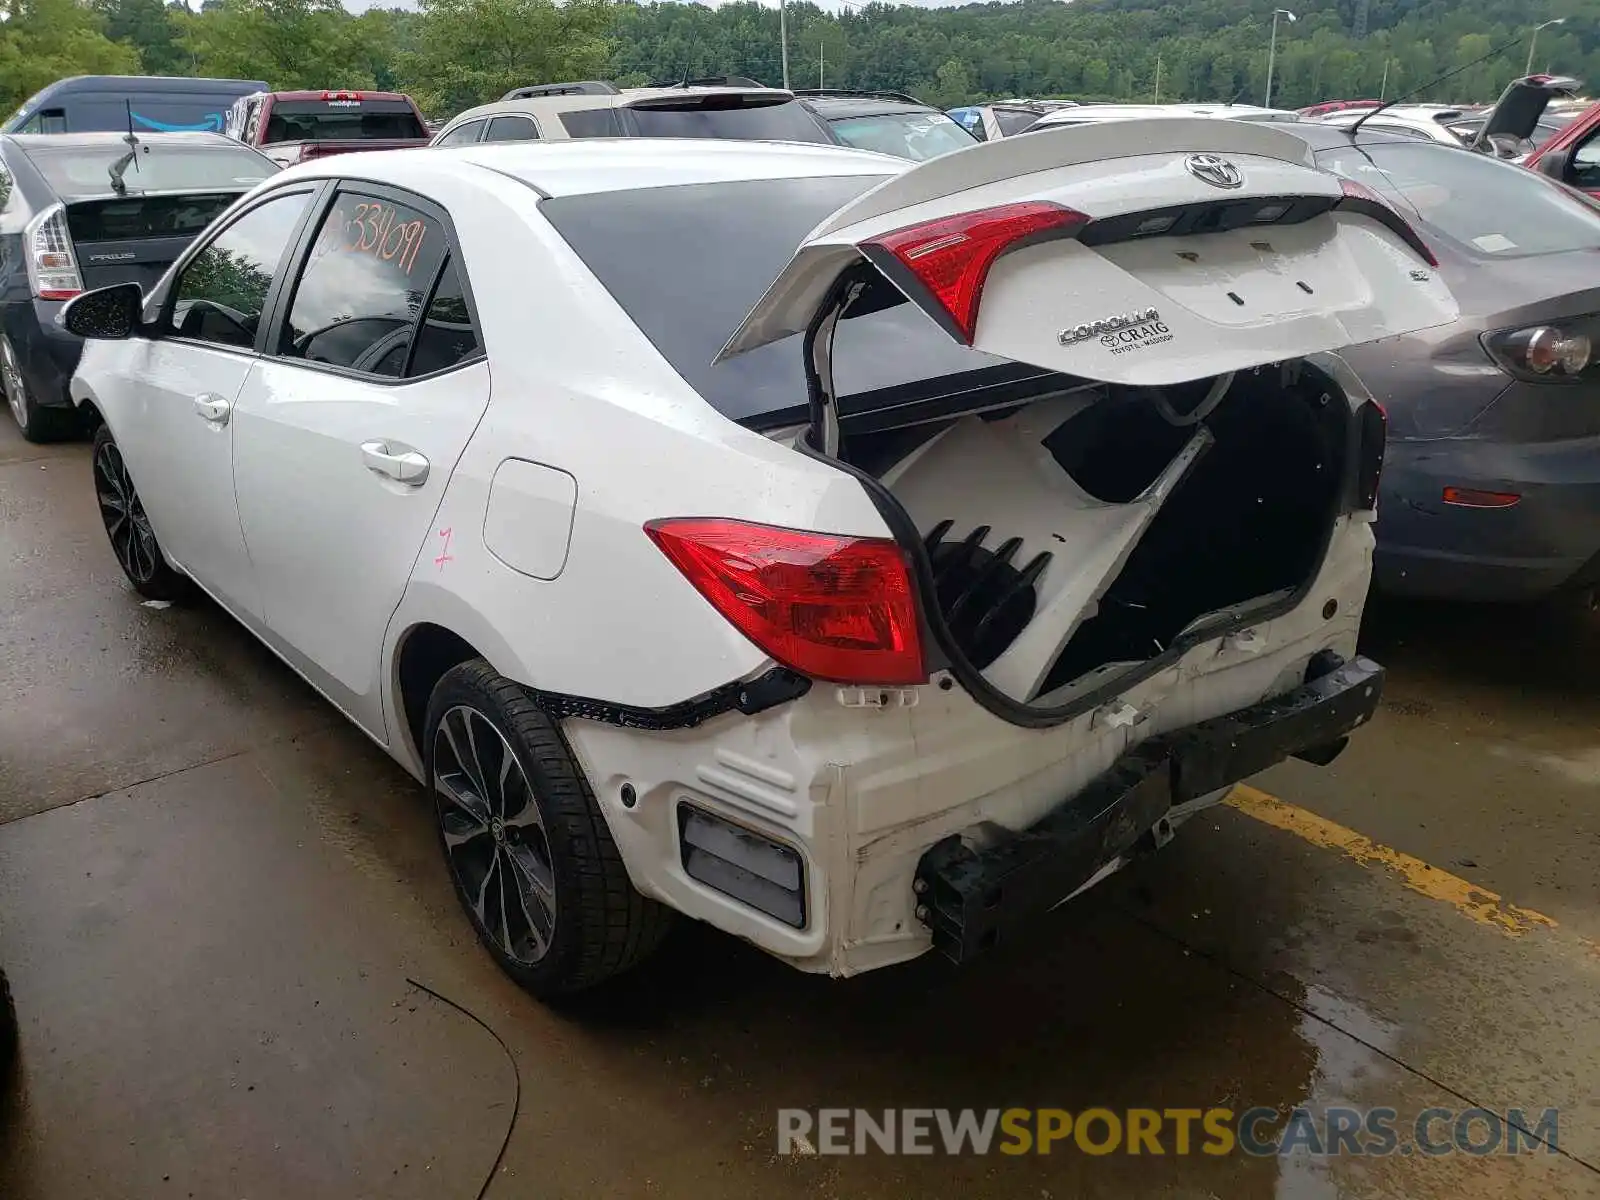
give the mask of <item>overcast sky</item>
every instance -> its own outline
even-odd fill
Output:
[[[416,0],[344,0],[345,7],[353,12],[361,12],[371,7],[394,7],[412,9],[419,7]],[[904,2],[920,7],[951,7],[974,2],[976,0],[889,0],[889,2]],[[840,0],[812,0],[825,10],[837,12],[843,6]],[[722,0],[697,0],[711,7],[718,7]],[[768,7],[777,7],[777,0],[759,0]]]

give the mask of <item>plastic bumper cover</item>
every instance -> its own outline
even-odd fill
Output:
[[[913,884],[920,898],[916,916],[931,929],[934,947],[958,964],[995,945],[1004,931],[1049,908],[1088,882],[1098,871],[1128,854],[1170,809],[1223,788],[1297,754],[1327,762],[1329,749],[1374,715],[1382,690],[1384,670],[1370,659],[1358,658],[1282,696],[1142,742],[1079,794],[1024,831],[974,851],[958,836],[946,837],[921,857]]]

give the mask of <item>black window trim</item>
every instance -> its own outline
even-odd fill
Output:
[[[150,298],[159,305],[155,323],[157,332],[151,340],[201,347],[249,358],[258,358],[264,355],[264,334],[291,264],[305,233],[309,216],[319,208],[319,196],[327,191],[330,181],[302,180],[262,193],[227,215],[226,222],[203,240],[197,239],[177,261],[165,282],[165,290]],[[265,298],[254,344],[250,347],[236,346],[184,336],[166,330],[177,301],[178,286],[184,273],[196,258],[247,216],[274,201],[294,195],[305,195],[309,199],[289,238],[273,272],[273,281]]]
[[[313,203],[314,218],[298,227],[288,268],[276,281],[263,312],[256,353],[262,358],[285,366],[391,388],[427,381],[475,366],[487,358],[480,320],[455,228],[444,208],[428,198],[392,184],[352,176],[326,181],[320,196]],[[268,347],[280,346],[298,285],[319,229],[339,195],[350,191],[410,207],[437,221],[445,234],[445,252],[420,306],[402,372],[399,377],[378,375],[339,365],[290,357]],[[418,377],[403,374],[410,366],[416,343],[416,332],[430,307],[447,266],[453,262],[478,344],[475,352],[448,366]]]

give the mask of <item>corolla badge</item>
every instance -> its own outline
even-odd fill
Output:
[[[1216,154],[1193,154],[1184,159],[1184,165],[1190,174],[1201,181],[1215,187],[1229,190],[1241,187],[1244,181],[1242,173],[1234,164]]]
[[[1061,346],[1069,346],[1121,330],[1159,321],[1159,312],[1155,307],[1114,315],[1077,325],[1059,332],[1058,341]]]

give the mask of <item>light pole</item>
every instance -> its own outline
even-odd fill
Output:
[[[1273,10],[1273,17],[1266,87],[1266,94],[1263,107],[1271,107],[1272,88],[1274,71],[1276,42],[1280,15],[1287,17],[1291,24],[1296,22],[1297,18],[1295,14],[1286,9],[1278,8]]]
[[[780,16],[780,31],[782,74],[782,85],[785,90],[790,90],[790,81],[788,59],[786,20],[786,0],[779,0]]]
[[[1566,18],[1556,18],[1535,26],[1532,31],[1524,76],[1532,74],[1535,52],[1539,33],[1545,28],[1552,26],[1559,26],[1565,23]]]

